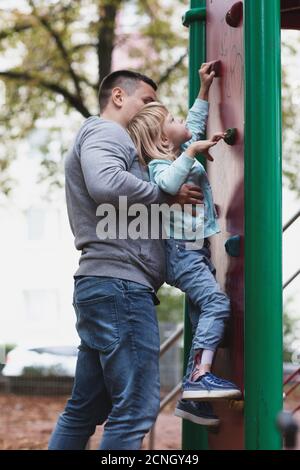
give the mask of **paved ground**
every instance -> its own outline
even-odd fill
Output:
[[[0,408],[1,412],[0,427],[0,450],[5,450],[46,449],[49,437],[57,418],[58,413],[63,409],[66,399],[65,397],[54,398],[52,397],[41,397],[0,394]],[[155,449],[165,450],[168,449],[173,450],[180,449],[181,420],[173,415],[174,402],[159,418],[155,428]],[[90,449],[97,449],[98,443],[103,429],[99,427],[95,435],[92,439]],[[289,401],[286,408],[295,408],[296,402]],[[149,439],[146,437],[143,448],[149,449]],[[296,414],[300,427],[300,411]],[[300,432],[299,434],[298,444],[297,448],[300,449]]]
[[[56,421],[58,415],[62,410],[66,401],[66,397],[52,398],[54,397],[36,397],[32,396],[8,395],[2,394],[0,397],[0,408],[1,412],[0,427],[0,450],[5,450],[46,449],[49,437]],[[156,427],[155,434],[156,449],[180,449],[181,420],[172,415],[172,410],[170,409],[159,417]],[[102,433],[102,427],[99,426],[91,441],[90,449],[97,449],[98,444]],[[149,448],[149,439],[146,438],[144,444],[145,449]]]

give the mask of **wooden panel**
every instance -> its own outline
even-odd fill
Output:
[[[222,233],[211,238],[213,258],[217,271],[217,278],[221,286],[230,297],[232,306],[232,316],[223,347],[219,349],[214,370],[217,374],[232,379],[243,389],[243,339],[244,291],[244,259],[243,248],[240,256],[236,258],[228,256],[223,245],[228,238],[234,235],[240,235],[243,242],[244,232],[244,147],[243,143],[244,127],[244,65],[243,22],[236,28],[230,27],[225,20],[226,14],[235,2],[231,0],[207,0],[207,61],[216,60],[221,60],[221,77],[215,79],[210,92],[210,110],[208,128],[208,135],[218,131],[234,128],[238,128],[238,140],[235,146],[229,146],[223,142],[212,151],[215,161],[208,164],[208,172],[219,216],[219,221]],[[243,412],[230,408],[228,401],[216,404],[215,409],[220,415],[222,423],[218,434],[210,435],[209,442],[212,449],[243,449]]]
[[[300,1],[298,0],[281,0],[281,24],[283,29],[293,29],[300,30]]]

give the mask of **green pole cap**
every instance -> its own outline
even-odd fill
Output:
[[[182,17],[182,22],[184,26],[189,27],[191,23],[198,21],[205,21],[206,17],[206,7],[201,7],[197,8],[193,8],[187,11]]]

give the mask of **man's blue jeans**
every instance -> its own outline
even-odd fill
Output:
[[[94,433],[96,425],[106,422],[100,448],[110,450],[140,449],[143,438],[155,421],[160,407],[159,352],[160,346],[159,333],[154,303],[156,298],[154,291],[150,288],[134,282],[106,277],[83,276],[75,279],[74,304],[77,317],[76,327],[81,340],[79,350],[73,391],[64,411],[60,416],[49,443],[49,449],[84,449],[90,436]]]

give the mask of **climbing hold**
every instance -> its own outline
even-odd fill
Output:
[[[244,400],[230,400],[229,403],[229,408],[236,411],[242,412],[244,409]]]
[[[238,134],[238,132],[236,128],[229,128],[225,133],[224,141],[229,145],[233,146],[236,142]]]
[[[235,3],[227,13],[226,16],[226,23],[230,26],[235,28],[239,26],[242,20],[243,16],[243,2],[239,1],[240,2]]]
[[[220,429],[220,425],[219,424],[217,425],[211,426],[207,426],[207,428],[206,429],[209,434],[215,434],[215,435],[219,434]]]
[[[277,417],[277,426],[281,432],[284,438],[285,447],[288,449],[294,449],[296,446],[297,437],[298,429],[298,424],[294,417],[292,412],[288,411],[281,411]]]
[[[221,77],[221,69],[222,65],[221,61],[215,61],[210,67],[209,72],[210,74],[213,70],[215,73],[215,78],[217,78]]]
[[[232,257],[240,257],[241,237],[240,235],[234,235],[227,239],[227,240],[225,243],[225,249],[228,255]]]

